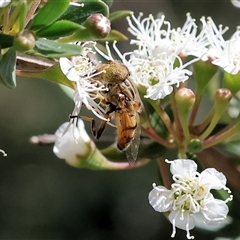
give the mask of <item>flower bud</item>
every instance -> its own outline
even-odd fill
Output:
[[[214,106],[211,118],[212,118],[210,123],[206,130],[205,130],[199,138],[202,140],[207,138],[211,133],[216,125],[218,124],[219,120],[222,116],[226,110],[230,101],[232,97],[232,94],[230,90],[222,88],[223,89],[218,89],[215,95],[215,99]]]
[[[186,143],[190,141],[190,134],[188,124],[188,114],[193,105],[195,101],[195,95],[191,89],[185,88],[180,88],[175,94],[175,100],[176,106],[173,107],[177,108],[179,118],[183,132]]]
[[[230,90],[223,88],[219,89],[218,89],[215,95],[215,106],[214,104],[215,115],[216,115],[220,118],[222,115],[226,110],[230,101],[232,98],[232,94]]]
[[[91,31],[92,35],[96,37],[97,38],[104,38],[110,33],[111,29],[111,24],[110,20],[103,15],[99,13],[94,14],[90,15],[84,23],[83,25],[90,31]]]
[[[79,168],[87,168],[93,170],[119,170],[128,169],[134,167],[138,167],[146,164],[149,160],[137,161],[133,166],[126,162],[113,162],[108,160],[101,152],[90,138],[87,133],[85,129],[83,121],[79,118],[77,124],[73,123],[65,123],[61,125],[55,134],[56,139],[53,151],[57,157],[61,159],[65,159],[66,163],[74,167]],[[109,154],[109,150],[104,152]]]
[[[219,89],[218,89],[216,93],[215,98],[216,103],[218,103],[221,107],[222,105],[223,104],[228,104],[232,98],[232,94],[230,90],[223,88]]]
[[[187,144],[187,148],[188,152],[195,153],[201,152],[203,147],[202,144],[201,140],[197,139],[191,139],[189,143]]]
[[[31,31],[27,30],[25,30],[20,32],[15,36],[14,40],[13,45],[16,51],[24,52],[27,51],[32,50],[34,48],[36,40],[35,39],[34,35]]]
[[[185,88],[181,88],[176,92],[175,96],[176,104],[178,108],[179,113],[186,114],[190,110],[193,105],[195,101],[195,95],[191,89]]]
[[[85,130],[83,121],[79,119],[78,123],[76,125],[69,123],[65,123],[61,125],[58,129],[55,134],[56,138],[55,144],[53,150],[55,154],[58,158],[65,159],[68,164],[73,166],[77,166],[78,164],[78,156],[83,157],[90,155],[92,150],[90,142],[91,142],[90,138]],[[68,131],[64,134],[65,130],[69,127]],[[70,128],[68,124],[72,124],[70,126]]]

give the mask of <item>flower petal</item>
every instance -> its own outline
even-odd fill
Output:
[[[147,94],[143,97],[148,98],[149,98],[153,100],[162,99],[166,96],[170,94],[173,90],[173,87],[169,85],[161,85],[163,84],[156,86],[152,87],[148,87],[147,92]]]
[[[2,8],[8,5],[11,1],[12,0],[3,0],[1,1],[0,2],[0,8]]]
[[[219,190],[220,189],[225,188],[226,182],[227,182],[226,178],[223,173],[222,173],[218,171],[214,168],[207,168],[201,173],[199,177],[202,184],[210,185],[211,187],[211,189],[215,189]]]
[[[155,210],[156,211],[161,212],[165,212],[170,210],[172,206],[172,200],[170,197],[171,191],[162,186],[156,186],[158,187],[154,187],[154,188],[149,194],[148,199],[149,197],[149,202]]]
[[[78,121],[78,125],[76,126],[73,124],[67,122],[61,125],[55,134],[57,138],[55,142],[55,144],[53,150],[56,156],[61,159],[66,159],[67,162],[72,163],[76,161],[76,155],[80,155],[85,154],[89,151],[89,145],[90,139],[86,131],[85,130],[83,121],[80,118]],[[66,132],[64,136],[61,135],[65,132],[65,131],[68,126],[70,130]],[[72,124],[69,126],[67,125]]]
[[[187,238],[189,239],[193,239],[194,237],[190,235],[190,234],[189,230],[193,229],[195,225],[195,221],[193,217],[189,214],[186,212],[181,211],[177,210],[173,211],[169,214],[169,219],[173,226],[173,232],[171,237],[174,237],[176,232],[175,226],[176,227],[180,229],[186,230],[187,234]]]
[[[205,219],[204,222],[208,224],[217,224],[224,220],[227,216],[229,209],[227,205],[224,201],[217,199],[212,199],[206,203],[204,209],[202,209],[203,217],[204,215]]]
[[[67,78],[72,81],[77,81],[79,78],[79,76],[74,67],[72,63],[68,58],[64,57],[60,58],[59,61],[60,67],[64,75],[66,75]]]
[[[184,177],[193,177],[191,176],[195,175],[197,169],[197,165],[193,160],[187,159],[177,159],[173,161],[171,161],[171,163],[170,170],[173,175],[176,174],[178,174]]]
[[[175,226],[180,229],[186,230],[188,228],[189,230],[193,229],[195,225],[195,221],[193,217],[189,214],[186,212],[184,212],[177,210],[173,211],[169,214],[169,219],[172,224],[174,220],[175,222]]]

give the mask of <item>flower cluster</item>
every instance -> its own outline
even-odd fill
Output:
[[[16,75],[29,77],[44,78],[56,83],[66,85],[73,90],[74,107],[69,121],[61,125],[54,135],[44,135],[32,138],[32,142],[47,144],[54,143],[53,151],[58,158],[63,159],[70,165],[77,168],[86,168],[94,170],[122,170],[142,166],[156,158],[164,186],[154,185],[149,194],[150,205],[158,212],[164,212],[173,226],[172,237],[176,235],[176,228],[185,230],[188,239],[194,239],[190,232],[197,224],[196,218],[201,215],[203,222],[209,225],[217,225],[225,220],[229,211],[227,203],[233,199],[230,189],[226,185],[226,177],[215,169],[222,170],[228,177],[230,185],[240,190],[239,164],[236,157],[234,165],[230,164],[231,158],[219,151],[215,146],[222,142],[227,153],[231,151],[228,144],[235,139],[239,140],[240,118],[237,93],[240,89],[240,27],[238,27],[230,39],[225,39],[224,35],[228,28],[221,25],[217,26],[210,17],[202,17],[198,22],[188,13],[184,24],[174,29],[162,14],[157,19],[150,15],[144,18],[142,12],[137,16],[130,11],[119,11],[109,14],[110,1],[94,1],[82,0],[80,4],[76,1],[62,0],[61,7],[52,12],[54,1],[22,1],[0,0],[0,46],[1,50],[0,73],[0,81],[9,87],[16,88]],[[96,139],[100,138],[107,124],[114,126],[116,143],[99,150],[85,129],[83,120],[90,121],[93,135]],[[126,40],[124,35],[111,28],[111,21],[127,16],[128,30],[132,36],[130,40],[133,51],[121,53],[117,46],[117,40]],[[200,109],[206,94],[212,104],[210,111],[200,116]],[[212,167],[198,173],[195,161],[186,158],[193,155],[202,166]],[[179,159],[164,162],[162,157],[177,152]],[[80,113],[82,105],[93,113],[93,118],[84,116]],[[194,76],[194,90],[190,89],[185,82]],[[240,0],[230,0],[235,6],[240,7]],[[170,164],[171,180],[168,172],[165,162]],[[102,121],[96,129],[95,117]],[[216,199],[214,193],[221,193],[221,199]],[[229,109],[238,110],[233,114],[227,113]],[[0,154],[7,155],[1,148]],[[101,9],[101,13],[96,13],[96,9]],[[112,46],[107,42],[114,40]],[[105,48],[100,44],[105,41]],[[231,99],[237,102],[232,105]],[[210,85],[213,80],[219,80]],[[30,69],[25,71],[25,66]],[[98,45],[95,41],[101,41]],[[228,108],[231,104],[233,109]]]
[[[227,73],[236,74],[240,69],[240,31],[238,28],[230,40],[225,41],[222,35],[226,32],[227,28],[217,27],[211,18],[201,18],[202,26],[201,30],[198,34],[196,22],[188,13],[182,28],[172,29],[169,22],[165,20],[165,15],[158,19],[154,19],[152,15],[143,19],[141,13],[137,19],[133,14],[127,18],[129,25],[129,31],[137,39],[132,39],[130,43],[136,45],[137,49],[127,53],[121,54],[114,41],[113,47],[118,56],[129,69],[132,81],[138,86],[143,86],[146,90],[145,97],[155,100],[164,98],[172,92],[174,85],[179,86],[181,82],[185,82],[193,74],[188,68],[188,66],[199,60],[205,61],[210,60],[213,64],[222,67]],[[93,53],[92,47],[107,60],[114,60],[111,54],[111,51],[106,42],[107,55],[98,49],[94,43],[87,42],[83,45],[84,51],[78,56],[72,57],[71,61],[66,58],[60,58],[60,65],[63,72],[69,80],[76,82],[75,103],[76,107],[73,112],[73,116],[78,114],[82,103],[96,115],[103,120],[103,110],[96,102],[97,92],[107,90],[102,86],[97,86],[96,82],[92,84],[91,79],[95,76],[97,67],[93,62],[89,55]]]
[[[170,94],[173,90],[173,85],[179,86],[180,83],[186,81],[192,73],[192,72],[187,69],[187,66],[200,59],[207,60],[205,55],[208,42],[205,29],[203,29],[197,36],[197,27],[194,20],[188,13],[187,20],[182,28],[172,29],[170,23],[165,20],[165,16],[155,20],[151,14],[148,18],[141,19],[141,13],[137,19],[134,15],[128,17],[129,31],[137,38],[130,41],[131,43],[137,45],[138,49],[134,50],[129,59],[129,68],[132,74],[133,79],[137,85],[143,85],[146,89],[146,98],[150,98],[154,100],[161,99]],[[190,61],[183,63],[182,58],[185,58],[190,55],[194,57]]]
[[[192,73],[187,67],[195,62],[200,60],[204,61],[209,60],[214,64],[223,68],[227,73],[236,74],[240,70],[239,65],[239,56],[240,52],[239,45],[239,28],[230,40],[225,41],[222,35],[226,32],[228,28],[217,27],[211,18],[201,18],[202,26],[201,30],[198,34],[196,22],[188,13],[187,18],[182,28],[173,29],[169,22],[165,20],[165,15],[158,19],[154,19],[152,15],[146,18],[142,19],[142,14],[137,18],[133,15],[127,18],[129,25],[129,31],[137,39],[132,39],[131,44],[137,45],[137,49],[130,54],[128,62],[129,69],[136,84],[146,88],[146,98],[150,98],[154,100],[163,98],[171,93],[175,84],[178,87],[180,83],[186,81]]]
[[[130,43],[136,46],[135,50],[122,54],[114,42],[112,47],[129,71],[129,79],[138,87],[145,90],[144,98],[155,100],[162,99],[173,92],[174,86],[178,87],[192,75],[192,70],[188,67],[198,61],[207,62],[220,67],[225,71],[231,74],[237,74],[240,69],[240,29],[238,29],[229,40],[224,40],[223,35],[228,29],[221,26],[217,27],[211,18],[201,18],[201,28],[199,32],[194,19],[188,14],[183,27],[174,29],[163,15],[160,19],[154,19],[152,15],[142,19],[142,13],[137,18],[132,14],[127,20],[129,24],[129,31],[135,37]],[[232,200],[232,194],[225,200],[215,199],[211,191],[213,189],[218,190],[222,189],[231,194],[230,190],[226,186],[226,179],[224,175],[213,168],[206,169],[201,173],[197,172],[197,166],[194,161],[187,159],[179,159],[172,161],[166,161],[171,164],[170,170],[173,175],[173,183],[170,190],[163,186],[153,185],[153,189],[149,194],[149,202],[156,211],[169,213],[169,219],[173,226],[172,238],[178,228],[186,230],[188,239],[193,239],[189,231],[195,227],[195,215],[201,213],[204,218],[204,222],[210,225],[221,223],[226,217],[229,211],[226,203]],[[228,90],[224,90],[224,101],[220,98],[222,106],[216,105],[220,101],[217,96],[214,110],[200,128],[194,129],[193,124],[199,102],[195,105],[195,94],[187,88],[182,88],[183,91],[174,92],[176,105],[174,120],[170,120],[161,106],[152,105],[168,129],[171,136],[167,139],[162,139],[152,127],[148,117],[147,122],[151,127],[141,127],[151,139],[166,147],[181,149],[181,154],[185,154],[190,148],[185,147],[191,142],[192,136],[196,137],[194,143],[199,142],[199,149],[206,148],[208,141],[203,146],[203,142],[211,133],[232,96]],[[109,90],[102,77],[107,69],[101,68],[102,63],[97,60],[96,53],[108,61],[115,61],[108,43],[106,43],[106,53],[101,50],[93,42],[84,42],[83,47],[83,52],[78,56],[71,59],[61,58],[59,62],[62,71],[70,81],[75,82],[75,93],[74,97],[75,105],[72,115],[78,116],[82,105],[84,105],[102,120],[108,121],[105,117],[107,110],[102,101],[103,94]],[[195,108],[190,117],[191,129],[188,125],[187,115],[194,104]],[[55,151],[60,157],[69,158],[58,153],[60,148],[56,147],[62,145],[56,144]],[[183,108],[176,104],[181,104],[184,98]],[[67,129],[73,126],[69,122]],[[75,151],[73,158],[77,158]],[[115,77],[111,72],[110,77]],[[221,108],[221,113],[216,111]],[[144,115],[142,121],[144,122]]]
[[[212,189],[220,190],[221,189],[225,190],[230,194],[230,190],[226,187],[226,179],[224,175],[213,168],[207,168],[201,173],[197,172],[197,166],[194,161],[187,159],[179,159],[172,161],[166,161],[171,164],[170,170],[173,175],[173,183],[170,190],[162,186],[153,185],[153,189],[149,194],[149,202],[156,211],[161,212],[170,212],[168,217],[173,226],[172,238],[176,233],[176,227],[187,231],[187,239],[193,239],[194,237],[190,235],[190,230],[194,228],[195,225],[194,214],[201,213],[203,214],[205,224],[212,225],[218,224],[224,220],[225,220],[229,210],[226,204],[227,202],[232,200],[232,194],[225,201],[214,198],[213,194],[209,191]]]

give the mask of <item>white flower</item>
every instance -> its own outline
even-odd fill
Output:
[[[216,56],[216,58],[212,63],[223,68],[226,72],[233,74],[237,74],[240,70],[240,29],[238,28],[231,38],[225,42],[222,46],[222,48],[219,52],[219,55]]]
[[[67,163],[74,166],[78,161],[77,155],[78,156],[82,156],[87,155],[91,152],[91,148],[90,144],[91,140],[88,135],[85,129],[83,121],[80,119],[78,119],[77,125],[71,124],[69,127],[69,131],[68,131],[63,135],[66,129],[69,124],[68,122],[62,124],[55,133],[56,139],[54,146],[53,151],[57,157],[61,159],[65,159]]]
[[[0,8],[2,8],[6,6],[10,3],[11,3],[11,0],[0,0]]]
[[[226,186],[226,179],[224,175],[213,168],[206,169],[201,173],[197,172],[197,166],[194,161],[187,159],[179,159],[172,161],[165,161],[171,164],[170,169],[174,183],[172,183],[170,191],[163,186],[159,186],[153,185],[153,189],[149,194],[149,202],[156,211],[163,212],[169,211],[170,213],[168,217],[173,226],[172,238],[176,233],[176,227],[187,231],[187,239],[193,239],[194,237],[190,235],[190,230],[194,228],[195,225],[194,214],[201,213],[203,214],[205,224],[217,224],[223,221],[226,217],[229,210],[226,204],[229,201],[233,199],[231,194],[225,201],[217,199],[215,199],[210,190],[214,189],[218,190],[223,189],[230,193],[230,191]]]
[[[87,41],[83,47],[83,51],[80,56],[75,56],[70,60],[64,57],[59,59],[60,66],[62,71],[66,76],[70,80],[76,83],[75,91],[74,96],[75,107],[72,113],[73,116],[78,116],[82,105],[83,105],[88,109],[92,111],[97,117],[103,120],[107,120],[104,117],[104,109],[100,105],[100,101],[97,102],[96,100],[99,96],[99,92],[107,90],[105,86],[95,79],[92,79],[97,75],[102,72],[96,72],[97,66],[93,64],[93,61],[89,58],[89,54],[94,54],[91,48],[87,46],[93,43],[87,43]]]
[[[131,40],[131,44],[135,44],[140,47],[147,47],[150,55],[152,57],[162,53],[166,53],[168,55],[180,55],[185,57],[190,55],[199,58],[203,60],[207,60],[207,57],[205,55],[208,49],[209,41],[206,35],[205,28],[203,28],[197,36],[197,26],[194,19],[187,13],[187,18],[182,28],[172,29],[170,22],[164,20],[166,16],[162,15],[160,19],[154,19],[152,15],[147,18],[141,19],[142,15],[141,12],[137,19],[132,13],[131,17],[127,18],[129,25],[129,31],[137,38]]]
[[[212,63],[222,68],[227,72],[231,74],[237,74],[240,70],[240,28],[237,28],[236,32],[235,32],[229,40],[224,40],[223,36],[222,36],[228,29],[227,27],[223,29],[221,24],[218,29],[215,24],[211,18],[208,18],[207,21],[203,19],[208,28],[207,33],[211,44],[211,48],[209,50],[209,56],[213,59]]]
[[[157,56],[159,57],[146,58],[135,56],[133,53],[129,61],[129,68],[132,78],[136,85],[144,86],[146,89],[146,93],[145,97],[149,98],[154,100],[161,99],[170,94],[173,90],[172,85],[176,84],[178,88],[179,83],[186,81],[193,72],[183,68],[185,67],[182,63],[181,59],[177,55],[176,58],[179,62],[179,67],[174,67],[174,61],[170,58],[164,54]]]

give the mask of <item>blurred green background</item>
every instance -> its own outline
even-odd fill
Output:
[[[93,171],[82,169],[76,169],[67,165],[64,161],[59,159],[53,154],[51,145],[43,147],[31,145],[29,141],[30,136],[46,133],[54,133],[60,124],[68,120],[68,116],[72,111],[74,104],[62,91],[59,86],[43,80],[18,78],[18,84],[16,89],[12,90],[0,86],[0,148],[5,150],[9,156],[5,158],[0,155],[0,239],[59,239],[100,240],[104,239],[127,240],[133,239],[144,240],[164,240],[171,239],[171,225],[162,214],[155,212],[149,204],[147,198],[153,182],[158,183],[157,165],[154,161],[142,168],[118,172],[102,171]],[[158,12],[163,12],[174,27],[183,25],[187,11],[191,13],[192,17],[198,19],[202,16],[211,16],[218,26],[220,23],[231,28],[225,36],[230,36],[235,30],[240,21],[240,9],[234,8],[229,0],[201,1],[192,0],[138,1],[124,1],[114,1],[111,11],[127,9],[136,12],[143,12],[145,17],[150,13],[156,16]],[[217,233],[200,232],[196,229],[191,232],[198,239],[216,239]],[[127,34],[127,23],[124,19],[115,23],[113,28],[118,29]],[[123,51],[131,48],[127,42],[117,44]],[[176,239],[186,239],[184,231],[178,230]],[[88,131],[90,123],[85,123]]]

